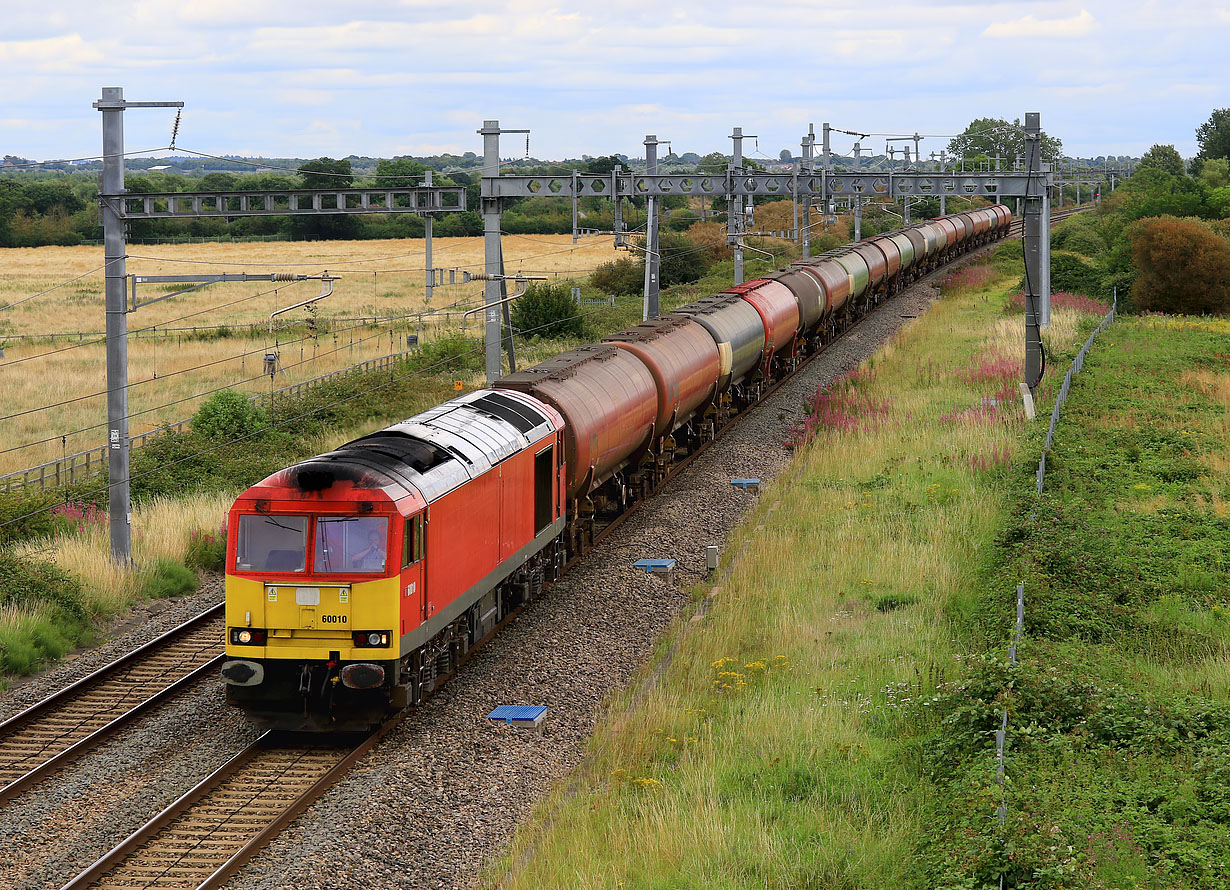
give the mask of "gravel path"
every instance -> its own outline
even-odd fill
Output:
[[[607,701],[652,654],[658,636],[689,601],[686,590],[704,575],[703,546],[724,543],[757,496],[731,487],[730,477],[774,477],[791,459],[781,442],[800,417],[803,399],[865,360],[912,316],[924,313],[935,291],[918,283],[880,308],[845,339],[833,345],[677,477],[475,657],[439,694],[407,717],[364,762],[313,806],[226,886],[232,890],[325,890],[339,887],[452,888],[470,885],[484,862],[504,849],[518,823],[578,762]],[[256,736],[222,700],[221,684],[211,679],[136,722],[132,728],[53,779],[4,807],[0,836],[0,872],[14,888],[57,888]],[[7,716],[204,609],[221,597],[216,583],[192,598],[151,604],[113,639],[2,695],[0,716]],[[543,735],[490,725],[483,716],[498,703],[548,705],[547,730]],[[673,586],[630,567],[643,557],[672,557],[678,560]]]

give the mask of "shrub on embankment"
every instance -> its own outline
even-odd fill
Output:
[[[81,584],[50,562],[32,557],[18,557],[5,553],[0,555],[0,674],[27,674],[46,661],[57,659],[74,646],[90,638],[89,614]]]

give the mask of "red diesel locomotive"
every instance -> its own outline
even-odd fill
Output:
[[[361,730],[420,700],[517,606],[533,598],[593,541],[596,519],[621,512],[657,487],[676,456],[709,441],[728,419],[875,304],[942,263],[1008,233],[1008,208],[997,205],[916,225],[839,249],[701,300],[589,346],[580,347],[329,452],[281,470],[244,492],[229,512],[226,584],[226,658],[222,669],[228,700],[263,726],[302,730]]]

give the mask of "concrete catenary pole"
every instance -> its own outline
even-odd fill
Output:
[[[809,130],[807,135],[803,137],[801,144],[803,159],[803,174],[809,179],[814,175],[814,158],[815,140],[814,125],[809,124]],[[813,197],[810,193],[804,197],[802,229],[803,233],[802,248],[802,257],[811,258],[811,208]]]
[[[105,335],[107,390],[108,509],[111,552],[114,562],[125,564],[131,562],[131,516],[128,406],[126,272],[126,224],[121,215],[125,183],[123,110],[133,107],[183,108],[184,102],[127,102],[121,87],[104,87],[94,107],[102,113],[103,170],[100,195],[110,197],[100,201],[100,213],[104,236],[105,286]]]
[[[651,194],[647,199],[647,218],[643,313],[643,321],[660,316],[659,305],[659,286],[660,264],[659,235],[659,209],[657,197]],[[656,135],[647,134],[644,141],[646,153],[646,175],[651,176],[658,172],[657,155],[658,141]]]
[[[1043,361],[1041,338],[1043,290],[1043,267],[1048,258],[1043,253],[1044,240],[1044,208],[1048,201],[1046,178],[1043,174],[1040,134],[1040,114],[1027,112],[1025,119],[1026,170],[1031,174],[1024,203],[1024,256],[1026,275],[1025,324],[1025,382],[1031,391],[1035,391],[1041,380]]]
[[[862,206],[861,194],[856,193],[854,199],[854,206],[853,215],[854,225],[853,240],[856,242],[861,241]],[[861,170],[861,141],[855,143],[853,148],[854,160],[854,167],[856,171]]]
[[[946,190],[941,186],[940,195],[940,212],[941,216],[946,214]],[[940,166],[941,176],[946,172],[946,152],[941,149],[940,156]]]
[[[102,202],[102,221],[104,232],[107,400],[108,432],[108,494],[111,554],[116,563],[128,563],[131,558],[131,518],[128,411],[126,285],[126,248],[125,223],[108,203]],[[123,88],[103,88],[101,98],[96,106],[102,114],[103,156],[102,193],[109,195],[123,195],[125,191]]]
[[[727,224],[728,238],[734,242],[734,283],[738,285],[744,282],[744,252],[742,244],[743,222],[743,203],[742,196],[736,194],[735,183],[742,172],[743,155],[742,150],[743,133],[741,127],[734,127],[731,138],[734,144],[733,155],[729,170],[730,188],[728,199],[728,220]]]
[[[830,196],[828,178],[833,171],[830,137],[831,129],[829,122],[823,122],[822,127],[822,184],[821,188],[822,194],[822,206],[826,219],[832,217],[835,209],[833,200]]]
[[[502,251],[500,227],[500,199],[493,193],[489,194],[485,181],[481,200],[484,225],[484,249],[486,281],[484,286],[485,308],[485,359],[486,381],[488,386],[501,376],[501,326],[500,315],[501,283],[500,279]],[[501,132],[498,120],[486,120],[478,132],[483,136],[484,150],[483,177],[495,177],[499,175],[499,137]]]
[[[433,214],[427,213],[423,215],[425,230],[425,298],[428,305],[430,305],[434,292],[435,276],[432,253],[433,243]],[[427,169],[424,175],[424,186],[430,188],[432,184],[433,170]]]

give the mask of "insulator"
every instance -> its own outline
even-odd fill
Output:
[[[272,281],[279,282],[287,282],[296,280],[296,277],[294,273],[273,273],[271,279]]]

